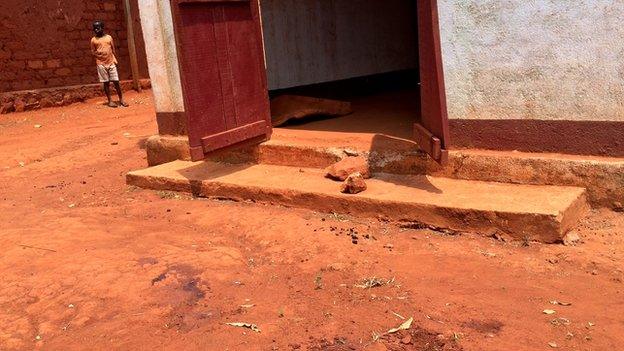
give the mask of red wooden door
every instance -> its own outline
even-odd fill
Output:
[[[235,145],[252,142],[259,142],[270,137],[271,127],[260,17],[258,0],[171,0],[172,9],[183,95],[191,154],[193,161],[203,159],[207,153]]]
[[[422,149],[440,164],[445,164],[448,160],[449,128],[441,50],[439,27],[437,0],[417,0],[420,74],[421,114],[420,123],[416,123],[414,133],[415,139]]]

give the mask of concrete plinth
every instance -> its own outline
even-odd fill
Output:
[[[367,180],[368,190],[357,195],[340,194],[340,183],[324,178],[324,173],[318,169],[256,164],[244,164],[232,165],[210,162],[175,161],[159,166],[132,172],[127,175],[128,184],[150,189],[184,191],[198,196],[226,198],[238,200],[251,200],[307,208],[323,212],[348,213],[357,216],[382,216],[391,220],[419,222],[439,227],[478,232],[489,235],[496,231],[520,240],[529,239],[548,243],[557,242],[586,214],[585,189],[573,187],[521,185],[461,180],[428,176],[376,174],[374,179]]]
[[[215,155],[211,159],[231,163],[252,162],[266,164],[300,167],[323,168],[349,155],[360,154],[368,157],[374,172],[397,174],[426,174],[457,179],[488,181],[517,184],[574,186],[586,188],[588,200],[592,206],[610,208],[617,202],[624,203],[624,158],[614,158],[556,154],[474,150],[451,150],[447,167],[441,167],[431,160],[409,141],[382,135],[355,133],[344,133],[275,129],[272,139],[256,147]],[[148,140],[147,149],[150,166],[177,160],[189,160],[186,137],[156,136]]]

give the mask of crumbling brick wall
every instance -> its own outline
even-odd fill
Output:
[[[0,92],[82,85],[98,82],[95,64],[90,51],[89,42],[92,36],[92,21],[99,19],[105,21],[107,32],[115,38],[119,62],[120,80],[131,78],[123,0],[1,0],[0,5]],[[136,0],[131,1],[141,78],[149,78]]]

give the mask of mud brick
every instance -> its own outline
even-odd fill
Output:
[[[32,60],[28,61],[28,67],[32,69],[42,69],[44,66],[44,62],[40,60]]]
[[[16,60],[12,60],[7,63],[7,68],[13,70],[23,70],[26,66],[26,61]]]
[[[111,12],[116,11],[117,7],[115,3],[107,2],[103,4],[103,6],[105,11],[109,11]]]
[[[71,74],[72,72],[72,70],[68,68],[60,68],[55,71],[55,74],[58,76],[67,76]]]
[[[47,60],[46,63],[46,67],[51,68],[57,68],[61,67],[61,60],[59,59],[53,59],[51,60]]]
[[[17,41],[10,41],[5,43],[4,44],[4,48],[7,49],[14,51],[26,49],[24,43]]]
[[[0,50],[0,60],[9,60],[11,57],[11,51],[7,50]]]

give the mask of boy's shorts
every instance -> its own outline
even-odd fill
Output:
[[[116,65],[112,65],[107,67],[103,65],[99,65],[98,64],[97,69],[99,80],[102,83],[113,81],[119,81],[118,73]]]

